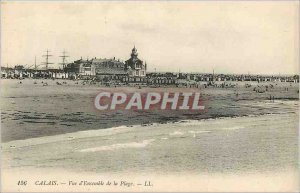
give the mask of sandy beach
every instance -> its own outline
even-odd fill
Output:
[[[137,87],[106,87],[99,85],[82,85],[82,81],[61,80],[29,79],[22,80],[20,85],[20,80],[7,80],[3,79],[1,82],[1,100],[2,142],[60,134],[85,130],[101,129],[127,125],[140,125],[154,123],[164,123],[190,119],[195,120],[223,117],[234,117],[265,114],[290,112],[290,110],[284,106],[279,108],[268,99],[273,95],[277,102],[281,100],[299,100],[298,85],[297,83],[265,82],[262,83],[252,82],[230,82],[239,85],[234,88],[217,88],[211,87],[205,88],[202,86],[198,88],[182,88],[166,87],[154,88],[142,87],[142,90]],[[162,111],[158,110],[150,111],[99,111],[95,109],[94,104],[95,96],[102,90],[114,92],[123,92],[127,93],[140,92],[200,92],[201,98],[205,103],[206,107],[204,111],[175,111],[169,110]],[[262,88],[269,86],[268,92],[258,93],[252,90],[258,86]],[[251,84],[251,87],[246,88],[245,84]],[[207,82],[200,82],[201,86]],[[49,86],[42,86],[46,82]],[[56,82],[63,83],[57,86]],[[266,103],[272,103],[269,105],[263,105]],[[270,88],[271,83],[274,87]]]
[[[298,188],[298,126],[297,121],[299,114],[290,114],[281,115],[267,115],[232,118],[210,119],[199,121],[181,121],[176,123],[162,124],[155,124],[142,127],[137,125],[130,127],[123,126],[109,129],[82,131],[60,135],[13,141],[2,143],[3,158],[2,162],[4,174],[4,187],[10,187],[9,184],[16,182],[21,178],[28,181],[29,185],[21,190],[40,191],[44,189],[55,191],[151,191],[164,191],[165,184],[170,184],[168,191],[184,189],[186,191],[221,191],[225,189],[232,191],[284,191],[297,192]],[[124,180],[133,184],[131,187],[96,185],[68,186],[69,180],[80,182],[84,180],[88,182],[95,182],[99,180],[120,182]],[[67,185],[53,186],[35,186],[36,182],[43,179],[54,179],[61,183],[67,183]],[[145,181],[151,181],[152,187],[138,186]],[[298,103],[289,103],[294,109],[298,108]],[[63,170],[65,175],[60,175]],[[236,186],[238,180],[240,185]]]
[[[232,191],[298,191],[298,129],[299,117],[298,84],[284,83],[274,83],[274,88],[264,93],[257,93],[252,90],[258,84],[252,83],[252,88],[245,88],[245,83],[239,82],[237,88],[145,88],[139,89],[135,87],[105,88],[98,85],[85,85],[77,84],[73,81],[67,81],[65,85],[56,85],[53,80],[24,80],[21,85],[18,80],[1,80],[2,98],[1,102],[2,116],[2,169],[4,173],[4,187],[10,187],[10,183],[16,183],[20,178],[28,180],[31,185],[21,191],[42,191],[34,183],[38,180],[51,178],[67,184],[71,179],[79,181],[84,179],[92,181],[96,179],[132,181],[133,185],[129,187],[93,186],[52,186],[46,190],[61,191],[165,191],[164,187],[170,183],[168,191],[184,189],[186,191],[220,191],[226,189]],[[124,112],[116,111],[98,112],[93,106],[93,98],[101,89],[133,92],[138,90],[147,91],[167,91],[172,92],[190,90],[199,91],[207,102],[205,112],[181,111],[157,111],[153,112],[129,111]],[[149,187],[138,185],[141,179],[150,180],[153,186]],[[47,81],[49,86],[43,87],[40,81]],[[270,95],[275,96],[274,101],[268,99]],[[237,179],[243,185],[235,186]],[[64,176],[55,171],[64,171]]]

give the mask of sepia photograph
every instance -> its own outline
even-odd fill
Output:
[[[299,1],[290,0],[286,1],[213,1],[49,1],[14,1],[2,0],[1,5],[0,41],[1,75],[0,85],[1,133],[1,192],[299,192]]]

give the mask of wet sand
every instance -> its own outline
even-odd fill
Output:
[[[138,125],[130,127],[125,126],[102,130],[95,130],[83,131],[59,135],[7,142],[1,144],[4,157],[2,166],[28,168],[60,168],[73,171],[87,171],[99,173],[111,173],[128,172],[164,174],[165,173],[191,173],[195,174],[208,173],[243,173],[279,171],[285,171],[285,167],[297,169],[298,127],[298,114],[268,115],[235,118],[211,119],[200,121],[184,121],[166,124],[156,124],[142,127]]]
[[[2,142],[54,135],[85,130],[95,129],[95,130],[108,128],[125,125],[140,125],[152,123],[164,123],[187,119],[200,120],[202,119],[224,117],[234,117],[252,115],[258,115],[274,113],[283,113],[291,111],[283,106],[279,108],[271,105],[257,105],[256,103],[269,102],[270,95],[275,97],[275,100],[299,100],[298,84],[292,83],[259,83],[260,86],[273,84],[274,88],[264,93],[258,93],[253,90],[257,83],[252,81],[252,87],[246,89],[244,85],[250,82],[232,82],[232,84],[238,84],[237,88],[148,88],[126,87],[112,88],[95,85],[83,85],[79,82],[67,80],[40,80],[24,79],[20,85],[18,80],[1,80],[1,108]],[[172,111],[168,110],[162,111],[158,110],[150,111],[99,111],[94,108],[94,97],[103,89],[108,91],[137,92],[162,92],[166,91],[171,92],[201,92],[201,98],[205,103],[205,111]],[[56,85],[56,82],[65,82],[68,84]],[[49,86],[43,86],[42,82],[47,82]],[[284,90],[289,87],[288,91]]]
[[[253,92],[253,88],[245,88],[243,83],[237,88],[224,89],[220,88],[194,89],[201,92],[208,100],[206,112],[202,113],[174,111],[137,112],[106,112],[101,114],[92,107],[93,96],[101,89],[96,85],[76,85],[70,80],[67,85],[61,86],[49,83],[47,88],[40,85],[32,85],[32,80],[24,81],[22,85],[12,81],[8,82],[0,82],[7,87],[2,90],[1,108],[2,112],[2,168],[4,176],[3,187],[15,191],[153,191],[170,191],[174,190],[197,191],[266,191],[291,191],[295,192],[299,191],[298,164],[298,139],[299,117],[298,84],[284,83],[265,93],[259,93]],[[135,185],[131,187],[83,186],[72,187],[68,186],[34,186],[35,181],[53,179],[65,182],[72,180],[88,180],[92,181],[104,179],[133,181]],[[182,88],[148,88],[141,89],[129,87],[116,89],[129,91],[166,90],[170,92],[186,90]],[[29,181],[31,185],[21,189],[13,185],[21,178]],[[150,187],[141,187],[137,185],[141,179],[151,181],[154,185]],[[270,94],[275,95],[276,99],[274,102],[267,99]],[[104,88],[113,90],[117,88]],[[289,86],[289,91],[284,90]]]

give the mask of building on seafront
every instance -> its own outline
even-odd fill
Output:
[[[95,78],[99,80],[120,80],[128,82],[139,82],[143,81],[146,77],[147,64],[143,64],[145,63],[137,57],[138,55],[137,50],[134,46],[131,53],[131,58],[125,61],[125,63],[114,57],[109,59],[105,58],[95,58],[83,60],[84,59],[77,60],[72,63],[67,64],[64,70],[68,73],[70,78],[75,78],[73,79],[81,78],[86,79]]]
[[[69,74],[71,78],[76,79],[85,79],[96,78],[101,80],[104,79],[116,79],[116,77],[122,76],[126,76],[127,74],[125,70],[124,69],[124,63],[119,60],[114,59],[116,58],[108,59],[104,58],[104,59],[99,58],[101,59],[95,57],[95,58],[83,60],[84,59],[77,60],[72,63],[67,64],[64,70]]]
[[[48,70],[42,69],[36,69],[26,68],[22,65],[17,65],[13,68],[5,67],[1,67],[1,78],[14,79],[33,78],[45,78],[52,79],[67,79],[68,77],[68,73],[64,72],[64,70],[60,69],[46,69]]]
[[[132,49],[131,58],[125,61],[125,70],[128,71],[129,76],[136,77],[142,77],[146,76],[147,64],[145,63],[144,65],[143,61],[138,58],[138,54],[137,50],[134,45],[134,48]]]
[[[95,75],[95,70],[93,66],[91,65],[91,61],[87,59],[85,60],[81,59],[75,61],[66,65],[64,69],[64,71],[68,73],[70,78],[75,79],[79,78],[82,76],[91,76]]]
[[[101,80],[106,79],[110,79],[119,80],[128,75],[124,68],[124,63],[119,60],[116,60],[115,57],[111,59],[98,59],[96,58],[92,60],[92,66],[94,66],[95,70],[95,74],[98,80],[99,79]]]

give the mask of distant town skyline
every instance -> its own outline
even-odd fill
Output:
[[[46,60],[42,57],[49,48],[51,56],[49,62],[55,63],[51,66],[57,68],[62,61],[61,56],[64,49],[69,57],[68,62],[80,59],[95,58],[115,58],[124,61],[130,57],[131,50],[135,45],[140,58],[148,63],[148,72],[188,72],[211,73],[238,74],[298,74],[299,68],[299,2],[295,1],[261,2],[194,2],[138,2],[134,1],[126,2],[62,2],[33,2],[1,2],[1,65],[5,67],[20,64],[34,65],[36,55],[37,66]]]

